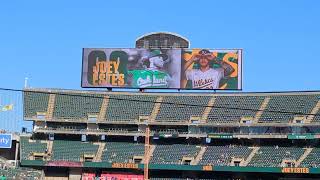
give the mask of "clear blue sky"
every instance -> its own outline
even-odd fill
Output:
[[[212,0],[184,1],[163,0],[159,1],[132,1],[128,0],[74,1],[59,0],[49,1],[18,1],[0,1],[0,67],[1,87],[10,88],[23,88],[24,78],[29,77],[30,86],[37,87],[80,89],[80,82],[82,47],[134,47],[134,42],[137,37],[147,32],[162,31],[176,32],[190,39],[193,48],[199,47],[218,48],[244,48],[243,71],[243,91],[275,91],[298,90],[320,90],[319,70],[320,60],[320,29],[319,0],[294,0],[236,1],[226,0],[216,1]]]
[[[31,87],[46,87],[80,89],[81,56],[83,47],[134,47],[134,42],[137,37],[145,33],[155,31],[169,31],[178,33],[189,38],[193,47],[228,48],[244,48],[243,91],[250,91],[314,90],[320,88],[319,72],[320,58],[320,17],[319,13],[320,1],[296,0],[235,1],[227,0],[216,1],[212,0],[204,1],[174,1],[170,0],[152,1],[125,1],[121,0],[105,1],[67,1],[63,0],[47,1],[16,1],[12,0],[0,2],[0,67],[1,87],[14,88],[23,88],[24,77],[29,77]]]

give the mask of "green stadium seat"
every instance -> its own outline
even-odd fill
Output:
[[[262,103],[265,98],[264,96],[238,96],[232,95],[234,96],[217,96],[214,104],[208,116],[208,123],[238,123],[241,119],[243,117],[253,117],[255,116],[257,111],[260,107]],[[245,109],[247,110],[242,110]]]
[[[37,116],[37,112],[47,112],[49,98],[49,94],[48,93],[36,92],[24,92],[24,116],[26,119],[30,118],[34,118]]]
[[[284,112],[292,112],[296,113],[309,114],[315,106],[319,99],[319,95],[273,95],[270,100],[265,110],[259,120],[259,123],[288,123],[289,121],[294,119],[295,114],[291,113],[281,113]],[[267,112],[269,111],[277,111],[275,112]]]
[[[278,147],[264,146],[266,147],[261,147],[258,152],[257,152],[249,163],[248,166],[259,167],[280,167],[283,159],[294,160],[294,161],[298,160],[303,153],[304,153],[304,149],[303,148],[291,147]]]
[[[106,147],[101,157],[102,161],[111,162],[109,163],[115,162],[128,163],[132,160],[134,156],[144,156],[144,144],[133,143],[125,142],[107,142],[106,145]]]
[[[106,121],[134,121],[139,119],[139,116],[150,116],[152,112],[157,96],[143,95],[110,95],[108,107],[107,108]],[[138,102],[141,101],[143,102]]]
[[[252,150],[245,146],[236,146],[231,145],[227,146],[208,146],[199,163],[199,164],[204,165],[226,166],[231,162],[232,158],[243,158],[244,160],[248,157]]]
[[[159,112],[156,118],[156,121],[170,122],[189,121],[191,116],[200,117],[201,117],[211,97],[209,96],[164,96],[163,103],[161,104]],[[199,105],[200,106],[195,106],[195,105]]]
[[[69,94],[64,93],[63,95],[61,94],[57,94],[56,97],[55,104],[55,108],[53,114],[53,118],[59,119],[76,120],[82,119],[86,119],[88,118],[88,114],[99,114],[103,100],[104,95],[100,94],[96,94],[68,93]]]
[[[53,142],[53,146],[51,160],[56,161],[71,161],[80,162],[81,158],[82,155],[87,154],[91,154],[95,156],[99,147],[99,145],[94,145],[93,143],[89,142],[74,141],[68,140],[54,140]]]
[[[35,140],[35,142],[29,142],[29,137],[22,137],[20,138],[21,154],[21,159],[26,160],[28,160],[28,158],[31,154],[32,153],[45,153],[45,152],[47,148],[47,143],[41,143],[40,140]]]
[[[200,150],[200,147],[198,147],[195,145],[174,144],[173,144],[171,145],[156,145],[152,158],[150,162],[152,164],[182,164],[182,158],[184,157],[188,157],[195,158]]]
[[[320,148],[313,148],[312,150],[306,158],[301,162],[300,166],[303,167],[308,167],[319,168],[320,166]]]

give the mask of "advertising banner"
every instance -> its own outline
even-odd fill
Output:
[[[289,140],[290,139],[315,139],[315,136],[312,134],[307,134],[309,133],[305,134],[290,134],[287,136]]]
[[[232,139],[233,137],[233,135],[231,134],[208,134],[209,139],[210,138],[217,139]]]
[[[189,89],[193,90],[206,89],[225,89],[232,90],[241,89],[241,50],[220,50],[198,49],[160,49],[110,48],[84,48],[83,52],[82,77],[82,87],[121,88],[163,89]]]
[[[8,148],[10,149],[12,145],[12,134],[0,134],[0,149],[3,148]]]

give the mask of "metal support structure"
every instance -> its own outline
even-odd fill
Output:
[[[19,148],[20,143],[17,141],[16,140],[16,144],[15,155],[15,167],[19,166],[18,165],[18,154],[19,150],[20,146]]]
[[[144,163],[144,180],[148,180],[149,178],[149,169],[148,164],[149,166],[150,149],[150,130],[149,125],[147,125],[145,133],[145,146]]]

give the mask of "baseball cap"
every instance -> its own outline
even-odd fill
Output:
[[[162,57],[164,61],[168,59],[168,55],[167,55],[163,53],[159,50],[153,50],[150,54],[149,58],[158,56]]]
[[[202,55],[209,55],[212,53],[210,51],[206,49],[203,49],[199,51],[199,54]]]

